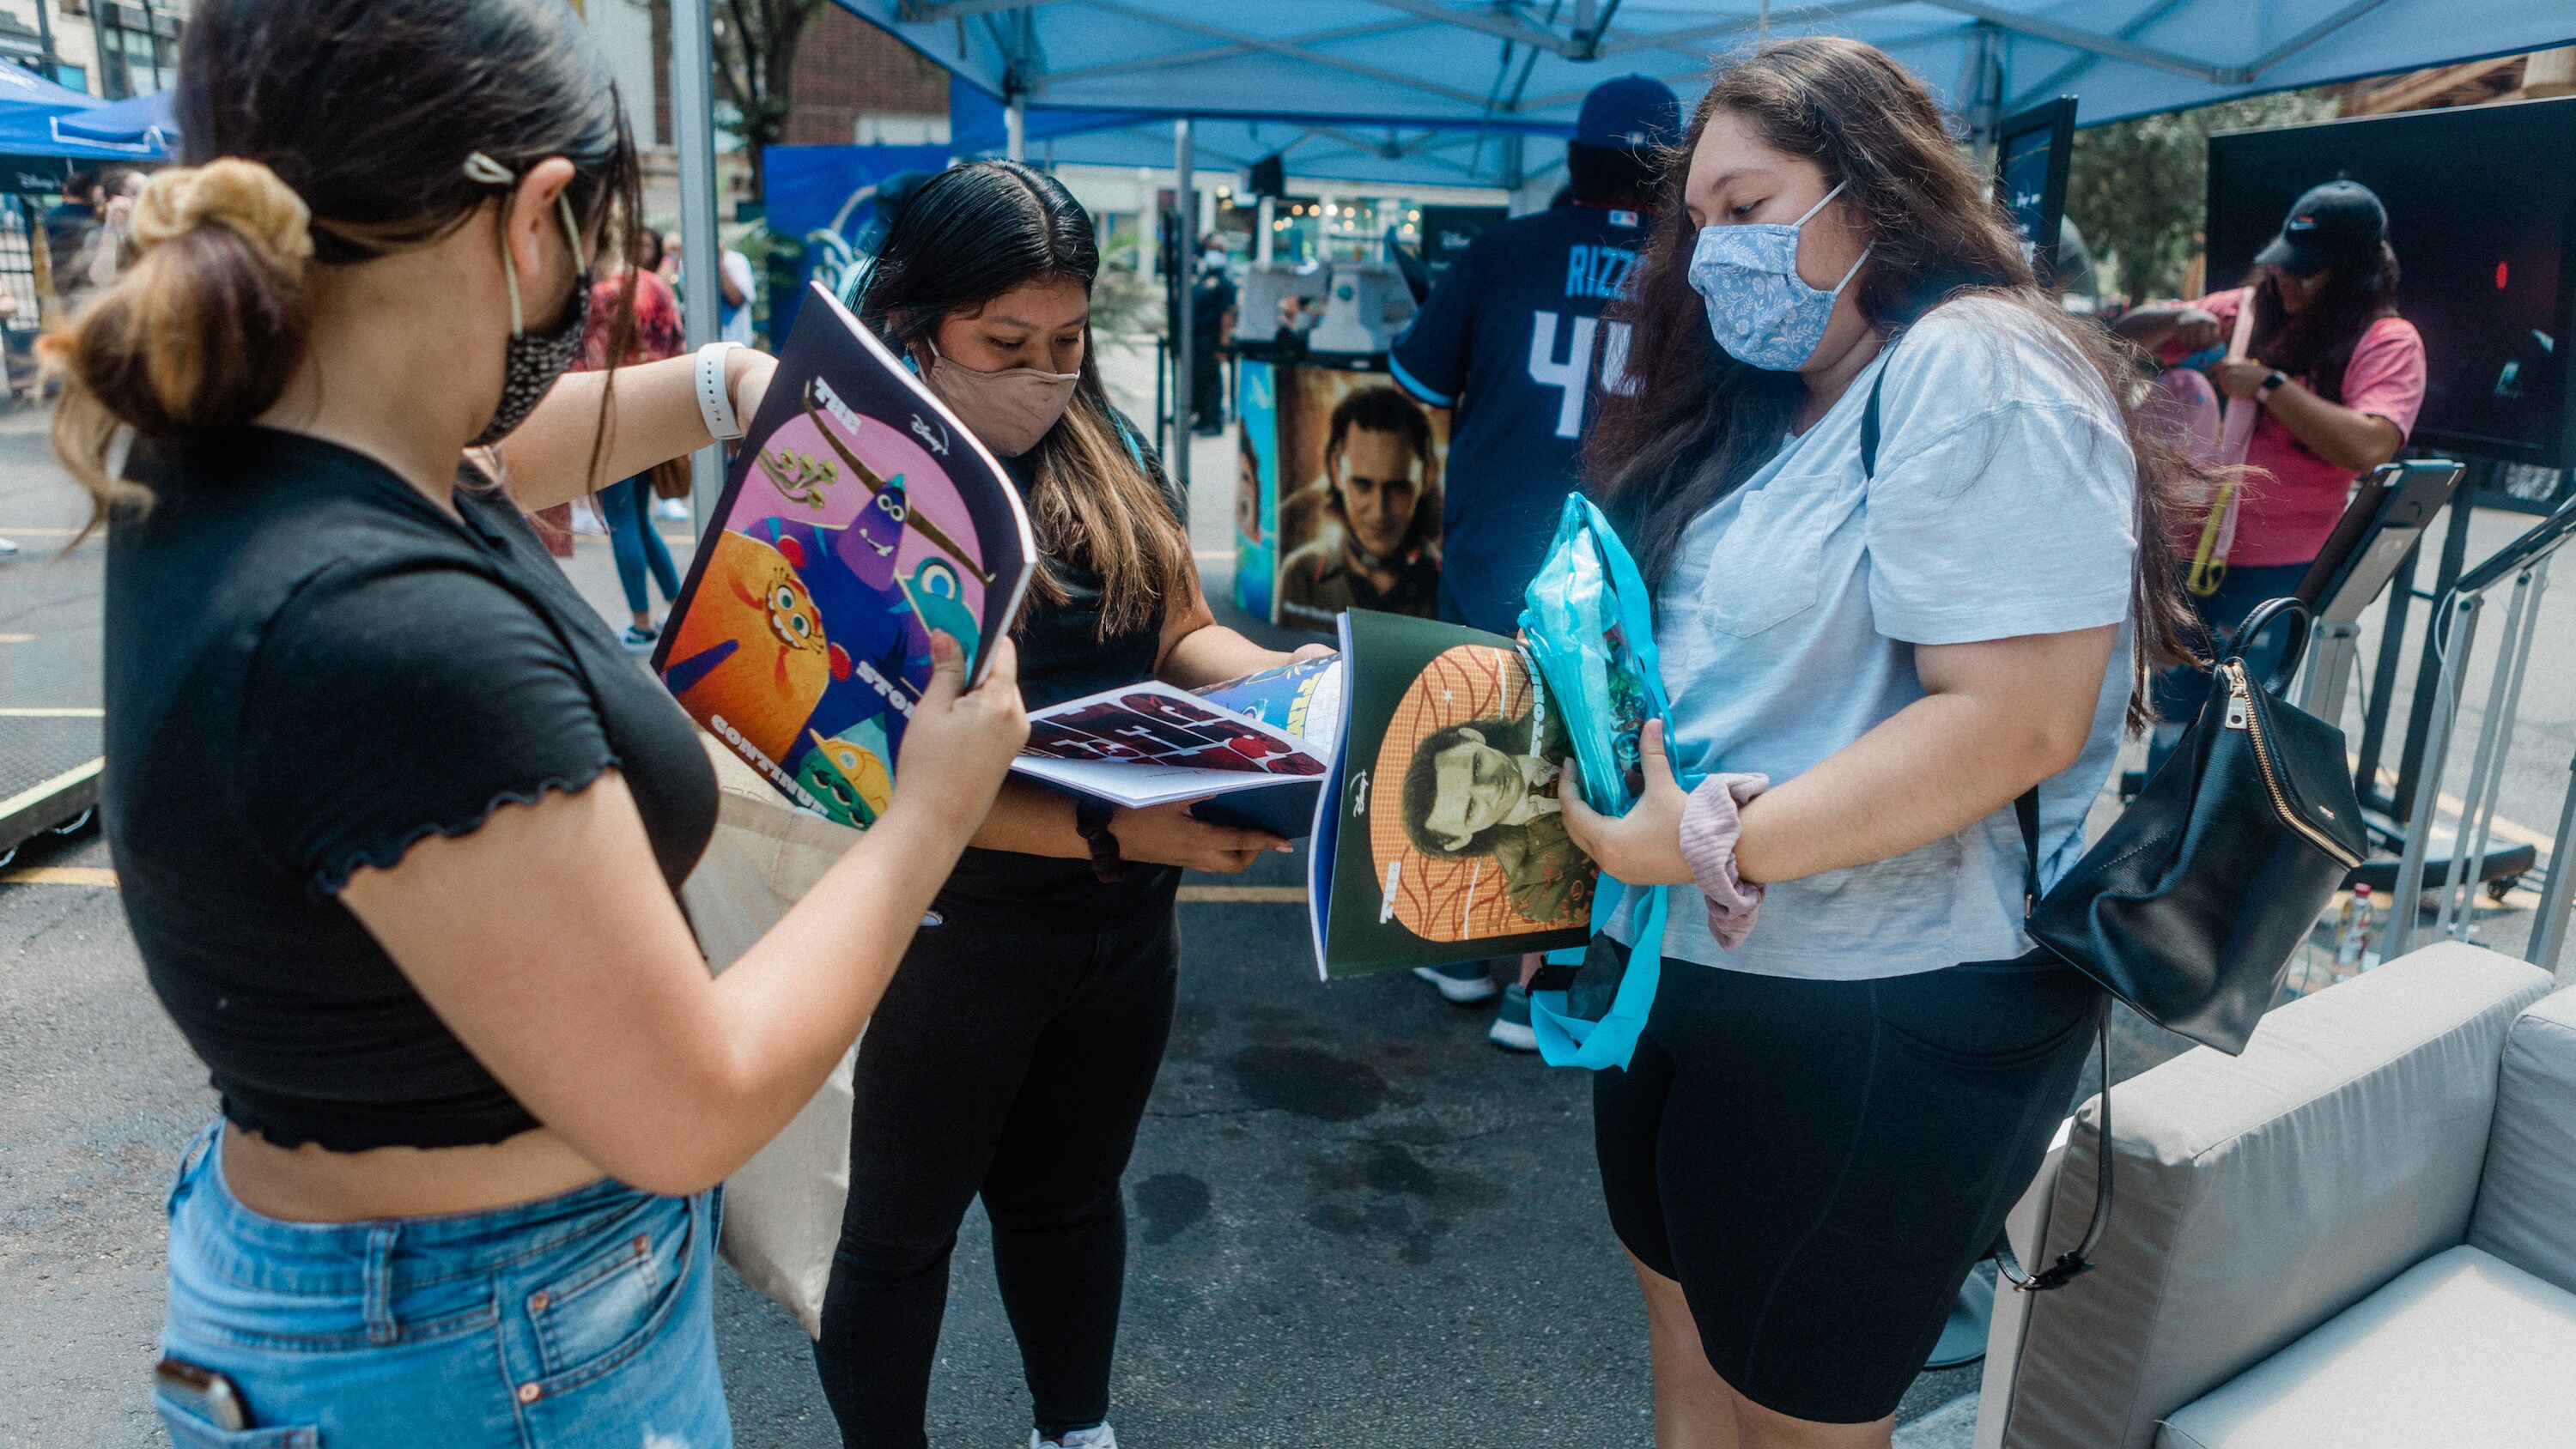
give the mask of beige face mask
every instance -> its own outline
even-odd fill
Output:
[[[1024,366],[986,372],[972,369],[940,355],[931,343],[933,361],[924,381],[998,457],[1020,457],[1036,445],[1066,412],[1079,379],[1079,373],[1055,373]]]

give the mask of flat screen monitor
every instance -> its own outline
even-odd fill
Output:
[[[2400,263],[2399,310],[2424,336],[2428,390],[2411,443],[2460,456],[2553,467],[2576,464],[2570,427],[2571,377],[2566,358],[2576,294],[2569,241],[2576,219],[2576,97],[2476,106],[2214,135],[2209,142],[2207,275],[2213,288],[2235,284],[2250,275],[2253,256],[2274,237],[2294,200],[2312,186],[2342,177],[2360,182],[2379,196],[2389,212],[2389,239]]]
[[[1998,188],[2021,233],[2026,251],[2043,284],[2055,278],[2078,98],[2063,96],[2008,118],[2000,128],[1996,162]]]

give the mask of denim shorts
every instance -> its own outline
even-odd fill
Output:
[[[289,1223],[257,1214],[234,1198],[223,1179],[220,1122],[190,1146],[172,1193],[165,1353],[228,1376],[248,1409],[252,1427],[228,1432],[158,1388],[154,1403],[179,1449],[724,1449],[732,1443],[710,1318],[717,1194],[660,1198],[607,1179],[556,1197],[487,1212],[338,1224]]]

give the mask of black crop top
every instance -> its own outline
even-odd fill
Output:
[[[247,427],[183,447],[138,450],[131,472],[157,495],[153,510],[111,527],[106,578],[104,818],[134,935],[153,987],[211,1073],[227,1118],[278,1143],[347,1151],[496,1142],[537,1123],[447,1029],[335,893],[360,865],[391,866],[422,836],[472,831],[496,805],[583,787],[611,766],[624,772],[664,878],[676,889],[712,836],[718,790],[691,721],[615,641],[505,496],[457,490],[458,523],[374,460],[310,437]]]

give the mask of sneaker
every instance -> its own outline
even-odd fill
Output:
[[[1412,968],[1412,975],[1433,985],[1444,999],[1451,1003],[1463,1005],[1479,1003],[1493,998],[1498,989],[1489,974],[1484,960]]]
[[[4,538],[0,538],[0,556],[14,555],[19,552],[19,547],[14,541]]]
[[[645,655],[651,652],[658,639],[658,630],[647,628],[638,628],[630,625],[621,633],[621,644],[630,655]]]
[[[1531,1022],[1529,999],[1525,988],[1516,983],[1504,990],[1501,1004],[1488,1033],[1489,1041],[1504,1049],[1519,1052],[1536,1052],[1538,1044]]]
[[[1106,1423],[1089,1428],[1071,1431],[1058,1438],[1046,1438],[1037,1430],[1032,1430],[1029,1449],[1046,1449],[1050,1446],[1060,1446],[1064,1449],[1116,1449],[1116,1440],[1113,1428]]]
[[[681,498],[657,498],[652,507],[653,516],[664,520],[685,522],[693,518],[689,500]]]
[[[604,521],[594,508],[586,501],[576,503],[571,512],[571,531],[580,536],[598,538],[609,537],[609,532]]]

